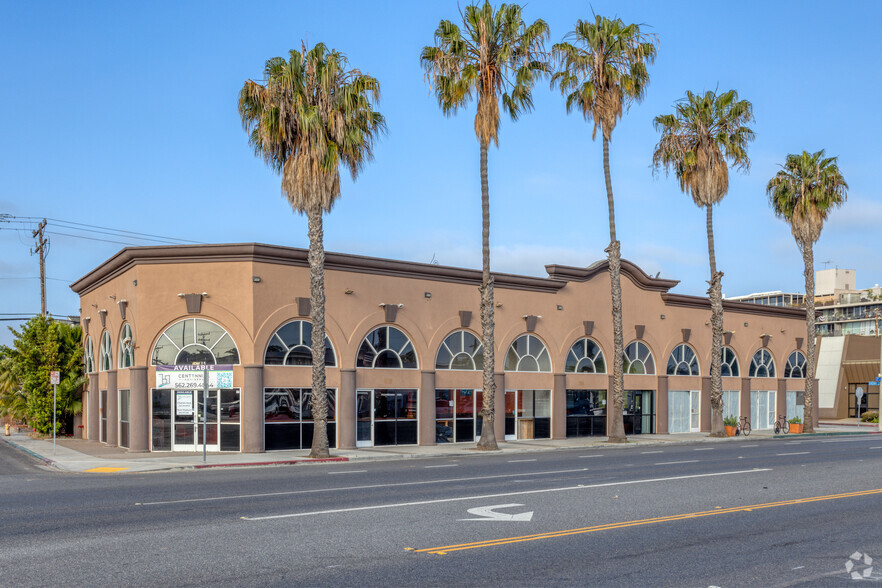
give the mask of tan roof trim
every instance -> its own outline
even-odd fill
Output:
[[[586,268],[560,265],[546,265],[545,267],[551,279],[579,282],[589,281],[601,273],[607,274],[609,270],[609,262],[607,258],[596,262]],[[635,285],[644,290],[666,292],[678,284],[678,280],[662,279],[651,277],[635,264],[625,259],[621,259],[621,273],[629,277]]]
[[[723,300],[723,311],[737,312],[743,314],[799,318],[805,321],[806,315],[805,309],[798,308],[780,307]],[[711,307],[709,298],[679,294],[662,293],[662,298],[666,305],[673,306],[710,309]]]
[[[239,244],[224,244],[130,247],[124,248],[96,269],[73,283],[70,287],[76,294],[83,295],[139,264],[158,264],[251,261],[303,267],[308,267],[307,249],[255,243]],[[454,267],[328,252],[325,256],[325,270],[345,271],[479,285],[482,277],[481,271]],[[567,284],[559,280],[493,272],[494,281],[497,288],[535,291],[555,293]]]

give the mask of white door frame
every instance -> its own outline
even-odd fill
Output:
[[[357,389],[355,397],[356,439],[356,448],[367,447],[373,447],[374,441],[374,389]],[[369,440],[358,440],[358,425],[359,421],[358,412],[358,400],[360,392],[369,398],[369,405],[370,423],[369,428],[370,436]]]

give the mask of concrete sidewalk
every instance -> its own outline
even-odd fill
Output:
[[[109,447],[96,441],[66,438],[57,440],[54,450],[52,440],[35,439],[19,432],[1,440],[43,462],[47,467],[57,471],[73,473],[136,473],[223,467],[263,466],[339,462],[357,462],[419,458],[448,458],[487,455],[477,451],[471,443],[428,446],[387,446],[353,450],[331,449],[332,458],[328,460],[312,460],[308,458],[309,450],[289,450],[254,454],[242,453],[208,453],[204,463],[202,453],[174,452],[133,453],[117,447]],[[510,455],[568,449],[603,450],[627,450],[639,447],[693,443],[714,443],[743,442],[745,437],[711,438],[704,433],[629,436],[627,444],[611,444],[606,442],[606,437],[584,437],[559,440],[538,440],[507,442],[499,442],[500,453]],[[844,424],[820,424],[817,435],[865,434],[873,431]],[[749,441],[771,441],[784,435],[775,436],[771,429],[751,432]]]

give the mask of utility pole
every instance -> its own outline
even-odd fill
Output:
[[[30,252],[32,256],[36,252],[40,257],[40,283],[41,305],[41,316],[47,317],[46,303],[45,276],[45,261],[46,247],[49,242],[44,237],[44,232],[47,222],[45,217],[33,232],[33,236],[36,240],[36,248]]]

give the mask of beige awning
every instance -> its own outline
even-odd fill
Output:
[[[880,362],[877,360],[862,360],[860,361],[846,361],[841,364],[845,371],[845,376],[848,383],[868,383],[875,380],[879,373]]]

